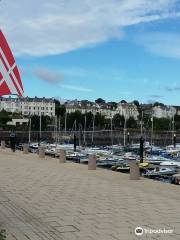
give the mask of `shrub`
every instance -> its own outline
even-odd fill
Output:
[[[6,231],[4,230],[0,230],[0,240],[6,240]]]

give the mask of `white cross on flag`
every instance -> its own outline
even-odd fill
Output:
[[[14,58],[6,40],[1,30],[0,31],[0,96],[5,95],[15,95],[22,96],[23,92],[23,87],[18,69],[15,62]]]

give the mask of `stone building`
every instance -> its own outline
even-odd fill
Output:
[[[0,101],[0,110],[4,110],[3,109],[9,112],[16,112],[21,113],[26,116],[39,115],[51,116],[55,116],[55,103],[54,99],[50,98],[36,98],[38,97],[32,98],[27,97],[25,98],[11,98],[13,97],[6,98],[2,98],[1,96]]]
[[[127,119],[130,119],[128,118],[133,117],[136,121],[138,118],[139,114],[138,109],[136,105],[132,103],[120,103],[122,102],[118,103],[116,110],[116,114],[117,113],[123,116]]]

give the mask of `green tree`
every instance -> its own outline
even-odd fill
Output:
[[[147,114],[144,114],[143,117],[143,126],[147,129],[151,129],[152,125],[151,116]]]
[[[8,112],[4,110],[0,111],[0,125],[1,127],[5,127],[7,123],[7,122],[12,120],[11,113],[12,112]]]
[[[61,104],[60,103],[58,100],[55,100],[55,114],[59,119],[60,115],[62,117],[65,115],[66,109],[65,105]]]
[[[32,130],[38,131],[40,128],[40,116],[35,115],[31,117],[31,126]],[[52,124],[52,118],[48,117],[50,116],[43,116],[45,115],[41,116],[41,130],[43,131],[47,130],[47,126],[51,124]]]
[[[103,114],[97,113],[96,112],[95,119],[95,125],[96,129],[103,129],[105,126],[105,116],[101,115]]]
[[[104,104],[107,102],[104,100],[105,99],[99,98],[95,100],[95,103],[100,104],[98,105]]]
[[[158,106],[162,106],[160,107],[166,106],[164,104],[159,102],[155,102],[153,105],[153,107]]]
[[[129,117],[131,118],[127,119],[126,126],[128,128],[132,128],[133,129],[137,128],[137,122],[133,117]]]
[[[92,112],[86,112],[88,113],[84,114],[83,118],[85,119],[85,117],[86,115],[86,127],[87,129],[91,129],[92,128],[93,120],[93,116]],[[84,127],[85,120],[84,120],[83,121],[83,129]]]
[[[175,123],[175,128],[176,130],[180,130],[180,116],[179,115],[175,115],[174,119]]]
[[[115,102],[109,102],[107,103],[109,107],[110,106],[112,110],[117,108],[117,103]]]
[[[76,130],[78,130],[80,125],[81,127],[83,123],[83,114],[79,111],[75,111],[75,112],[67,114],[67,129],[71,130],[71,129],[75,127],[75,120],[76,122]]]
[[[138,100],[134,100],[133,103],[133,104],[137,106],[138,109],[140,105]]]
[[[6,240],[6,231],[4,230],[0,230],[0,240]]]
[[[124,127],[124,120],[125,122],[124,116],[122,116],[119,114],[115,114],[113,118],[113,123],[115,128],[120,128]]]
[[[40,126],[40,117],[37,115],[35,115],[31,117],[31,126],[32,130],[39,130]]]
[[[154,118],[154,129],[157,130],[170,130],[170,119],[166,118]]]

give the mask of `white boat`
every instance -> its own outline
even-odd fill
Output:
[[[169,166],[180,167],[180,162],[174,161],[163,161],[165,162],[161,162],[160,165],[161,166]]]
[[[177,173],[177,170],[174,168],[162,167],[160,168],[158,167],[153,170],[149,170],[144,174],[143,174],[144,176],[153,177],[168,176],[173,175]]]
[[[152,155],[148,156],[145,158],[145,160],[146,162],[154,164],[160,164],[161,162],[170,161],[171,161],[171,160],[162,156]]]
[[[53,156],[56,156],[56,148],[49,148],[45,149],[45,154]]]

